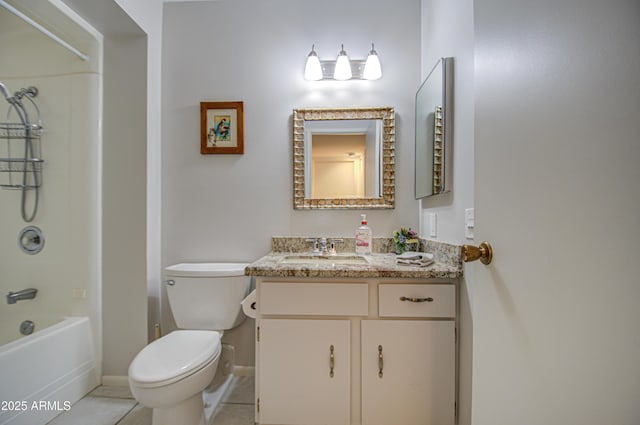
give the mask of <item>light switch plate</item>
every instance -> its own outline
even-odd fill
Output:
[[[430,229],[430,237],[437,237],[437,214],[435,213],[430,213],[429,215]]]
[[[475,223],[474,212],[474,208],[467,208],[469,209],[465,209],[465,238],[468,239],[474,239],[474,231]]]

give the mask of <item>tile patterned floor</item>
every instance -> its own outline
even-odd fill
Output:
[[[151,409],[139,405],[133,398],[128,388],[116,387],[99,387],[78,402],[68,411],[60,415],[47,424],[52,425],[151,425]],[[254,377],[234,377],[220,404],[214,413],[213,425],[254,425]]]

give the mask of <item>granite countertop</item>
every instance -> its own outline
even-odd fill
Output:
[[[351,252],[340,252],[334,257],[327,257],[327,262],[315,263],[283,263],[284,258],[293,255],[300,255],[307,252],[294,243],[288,244],[283,244],[281,238],[273,238],[272,247],[276,249],[249,265],[245,270],[245,274],[251,276],[274,277],[311,277],[334,278],[458,278],[462,276],[462,266],[459,255],[459,247],[445,244],[447,246],[434,245],[432,240],[422,245],[426,248],[424,251],[433,253],[435,261],[427,266],[419,266],[397,265],[396,260],[396,254],[388,252],[379,252],[365,257],[368,264],[335,264],[330,261],[331,258],[350,257],[355,255]],[[288,249],[283,249],[285,245]],[[376,244],[374,240],[374,249]]]

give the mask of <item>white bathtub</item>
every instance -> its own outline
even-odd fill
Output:
[[[96,361],[91,336],[90,323],[88,317],[69,317],[43,329],[37,330],[33,334],[19,338],[0,346],[0,425],[36,425],[45,424],[54,417],[66,410],[99,383]],[[20,323],[16,321],[14,326],[17,331]],[[38,329],[38,320],[32,319]]]

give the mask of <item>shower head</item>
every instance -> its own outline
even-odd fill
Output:
[[[5,85],[1,82],[0,83],[0,91],[8,101],[12,96],[11,95],[11,94]]]

